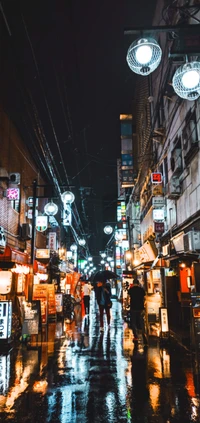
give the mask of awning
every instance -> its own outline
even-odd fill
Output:
[[[164,258],[156,257],[156,258],[152,264],[151,267],[151,269],[160,268],[164,268],[169,267],[168,264]]]
[[[16,250],[13,248],[6,246],[6,247],[3,254],[0,254],[0,268],[3,262],[7,262],[22,264],[28,264],[29,258],[28,253],[23,253],[22,251]]]

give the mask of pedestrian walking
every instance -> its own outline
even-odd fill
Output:
[[[105,310],[107,321],[108,326],[110,326],[110,308],[112,307],[111,294],[111,286],[109,282],[107,281],[103,281],[105,282],[97,282],[95,291],[96,295],[96,299],[99,307],[100,319],[100,331],[104,330],[103,320],[104,310]]]
[[[85,314],[89,314],[90,308],[90,298],[91,290],[91,286],[88,281],[85,281],[82,289],[83,291],[83,300],[84,304]]]
[[[145,293],[144,289],[140,286],[139,282],[136,277],[133,281],[133,285],[129,288],[128,293],[130,296],[130,323],[133,334],[134,335],[133,342],[137,342],[138,340],[138,330],[141,330],[142,332],[143,341],[144,345],[147,345],[147,338],[145,330],[144,318],[145,300]]]

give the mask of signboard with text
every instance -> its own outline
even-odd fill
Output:
[[[10,338],[11,336],[12,316],[12,302],[10,301],[0,301],[0,340],[6,340]]]
[[[154,232],[157,233],[164,233],[164,222],[154,222]]]
[[[162,183],[162,174],[158,172],[155,172],[151,174],[151,182],[154,184],[158,184]]]
[[[152,203],[153,207],[155,207],[159,208],[164,206],[165,204],[165,200],[163,196],[156,196],[152,197]]]
[[[39,299],[31,302],[25,302],[23,305],[24,318],[23,323],[22,330],[22,334],[32,335],[36,335],[40,332],[39,331],[41,319],[41,310],[40,303]]]

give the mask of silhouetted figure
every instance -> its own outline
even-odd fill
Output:
[[[130,296],[130,325],[133,332],[134,337],[133,341],[138,341],[138,330],[139,328],[142,332],[143,339],[144,345],[147,345],[147,337],[145,332],[144,315],[145,292],[146,291],[139,285],[139,281],[135,278],[133,281],[133,285],[129,288],[128,293]]]
[[[100,317],[100,330],[102,331],[104,330],[103,323],[103,316],[104,310],[105,310],[107,318],[107,323],[109,327],[110,323],[110,307],[112,303],[111,302],[111,286],[109,282],[97,282],[95,291],[96,295],[96,299],[99,307]]]

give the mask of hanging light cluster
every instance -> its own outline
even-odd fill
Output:
[[[147,37],[149,38],[144,38],[138,39],[131,44],[128,50],[127,55],[127,61],[128,65],[133,72],[140,75],[146,76],[153,72],[159,65],[161,61],[162,55],[162,51],[159,45],[155,39]],[[200,62],[192,61],[193,62],[188,62],[178,68],[175,73],[173,77],[172,83],[174,90],[178,96],[184,99],[191,100],[196,100],[200,95]]]

